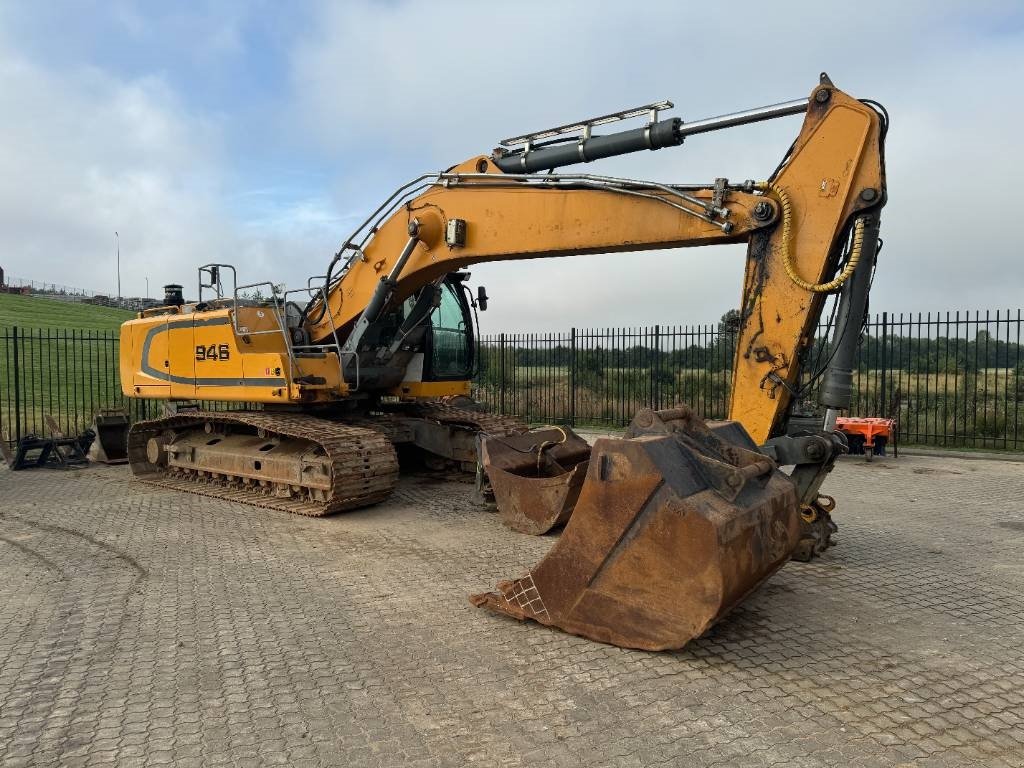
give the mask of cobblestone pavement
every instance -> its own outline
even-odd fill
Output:
[[[472,506],[469,486],[407,478],[389,504],[317,521],[133,483],[126,468],[0,473],[0,764],[7,765],[142,765],[689,766],[1024,766],[1024,471],[1019,464],[916,457],[840,464],[827,485],[840,502],[841,545],[813,564],[791,563],[711,633],[677,654],[620,650],[474,609],[466,597],[535,563],[552,542],[508,532],[494,516]]]

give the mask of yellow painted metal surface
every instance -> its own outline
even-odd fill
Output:
[[[499,187],[491,188],[455,186],[428,190],[393,215],[381,227],[366,248],[364,258],[355,262],[328,300],[334,327],[341,328],[356,319],[366,307],[381,278],[388,275],[408,239],[408,223],[414,218],[420,223],[420,242],[399,277],[399,300],[444,274],[475,263],[696,246],[727,242],[741,242],[764,225],[754,220],[751,209],[762,199],[757,195],[733,192],[727,198],[734,230],[727,236],[716,226],[658,201],[598,190],[561,190]],[[446,223],[455,217],[467,221],[465,247],[449,247],[443,239]],[[314,340],[328,337],[332,328],[327,316],[310,330]],[[713,192],[707,189],[694,195],[710,201]],[[463,164],[475,171],[479,157]],[[492,165],[488,166],[499,178],[502,174]]]
[[[795,270],[807,281],[819,282],[831,275],[835,267],[833,257],[840,237],[852,216],[884,201],[884,181],[882,177],[881,126],[877,112],[834,88],[824,105],[815,100],[816,88],[805,122],[790,159],[774,181],[790,198],[794,214],[791,248]],[[771,436],[788,404],[790,390],[799,375],[795,361],[804,346],[810,344],[825,295],[811,292],[793,282],[784,270],[780,227],[775,228],[766,243],[752,242],[748,252],[741,308],[742,322],[737,343],[729,418],[740,421],[758,444]],[[872,200],[861,199],[862,190],[875,190]]]
[[[407,399],[436,399],[444,397],[470,394],[470,381],[440,381],[438,382],[404,382],[390,390],[387,394]]]
[[[122,324],[121,371],[122,390],[126,395],[146,398],[219,400],[269,403],[294,402],[317,402],[333,400],[348,394],[334,353],[296,359],[294,370],[290,365],[284,338],[279,332],[265,333],[277,327],[273,312],[268,308],[240,308],[238,320],[239,333],[235,332],[230,309],[144,317]]]

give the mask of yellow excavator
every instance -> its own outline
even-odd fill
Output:
[[[846,444],[834,428],[836,416],[851,403],[853,358],[861,332],[877,249],[880,211],[886,200],[883,147],[889,118],[878,103],[851,98],[823,75],[809,97],[693,122],[663,117],[671,102],[659,102],[505,140],[495,151],[401,185],[344,243],[321,276],[287,292],[270,283],[239,284],[231,264],[200,266],[197,300],[186,301],[180,285],[167,286],[165,305],[144,311],[121,327],[120,375],[126,396],[174,401],[217,401],[235,404],[224,411],[169,408],[166,417],[134,424],[128,435],[128,458],[136,477],[159,485],[307,515],[325,515],[387,499],[399,477],[399,458],[499,475],[511,468],[481,455],[507,448],[528,457],[523,483],[571,474],[579,481],[568,504],[563,493],[556,518],[566,526],[551,552],[529,573],[471,598],[476,605],[630,648],[678,648],[705,630],[793,556],[807,559],[830,544],[832,502],[819,488]],[[469,397],[475,362],[474,315],[487,307],[486,290],[469,291],[467,266],[486,262],[738,243],[748,243],[728,422],[705,422],[686,406],[637,413],[624,439],[601,439],[567,466],[556,459],[567,440],[532,434],[516,419],[489,414]],[[803,128],[767,181],[674,184],[557,170],[622,154],[673,147],[698,134],[803,113]],[[825,354],[811,354],[816,329],[830,295],[835,326]],[[821,414],[807,416],[807,382],[816,382]],[[604,133],[620,121],[640,119],[640,127]],[[518,502],[552,503],[525,491]]]

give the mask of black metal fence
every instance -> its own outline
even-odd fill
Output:
[[[119,372],[119,332],[70,329],[32,329],[8,327],[0,329],[0,433],[6,433],[8,443],[14,443],[26,434],[49,434],[43,416],[52,415],[66,435],[76,435],[89,426],[96,411],[103,408],[124,409],[133,421],[158,416],[164,405],[158,401],[124,397],[121,391]],[[225,404],[203,402],[204,408],[222,408]]]
[[[481,338],[475,396],[502,414],[516,414],[532,422],[551,422],[614,427],[625,425],[639,408],[688,403],[709,419],[727,415],[735,333],[726,321],[713,325],[610,329],[577,329],[555,334],[498,334]],[[897,418],[900,444],[1023,450],[1024,356],[1020,339],[1024,320],[1020,309],[926,314],[879,314],[869,319],[860,346],[852,414]],[[0,425],[12,442],[29,433],[45,433],[44,415],[53,414],[66,434],[76,434],[88,426],[97,408],[124,408],[134,420],[158,415],[162,403],[124,397],[119,384],[118,331],[0,328]],[[815,371],[822,355],[821,344],[811,350],[807,367]],[[813,387],[807,387],[807,400],[813,402]],[[204,403],[205,407],[218,408],[227,404]]]
[[[625,425],[639,407],[667,408],[677,403],[689,403],[707,418],[722,418],[727,414],[736,332],[726,320],[715,325],[606,329],[572,329],[565,333],[499,334],[482,337],[475,395],[497,411],[521,416],[529,421],[617,427]],[[1024,450],[1024,429],[1020,410],[1024,397],[1024,355],[1021,348],[1022,310],[968,312],[879,314],[868,319],[859,350],[852,415],[896,418],[900,444],[1016,450]],[[824,364],[825,346],[819,342],[810,350],[806,368],[812,371]],[[815,397],[813,382],[805,381],[803,395],[809,404]],[[829,328],[820,328],[818,336],[827,337]]]

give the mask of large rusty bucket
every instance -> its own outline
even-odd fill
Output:
[[[471,596],[471,602],[522,620],[531,619],[588,638],[625,647],[652,650],[677,649],[704,632],[787,561],[799,538],[799,515],[795,486],[757,448],[737,422],[722,422],[709,427],[688,409],[639,412],[626,439],[601,439],[595,443],[580,496],[561,537],[549,553],[525,577],[499,583],[496,591]]]
[[[586,473],[591,450],[588,443],[565,426],[535,430],[522,434],[481,438],[480,456],[484,471],[489,479],[502,522],[516,531],[536,535],[544,534],[568,520],[578,499]]]

